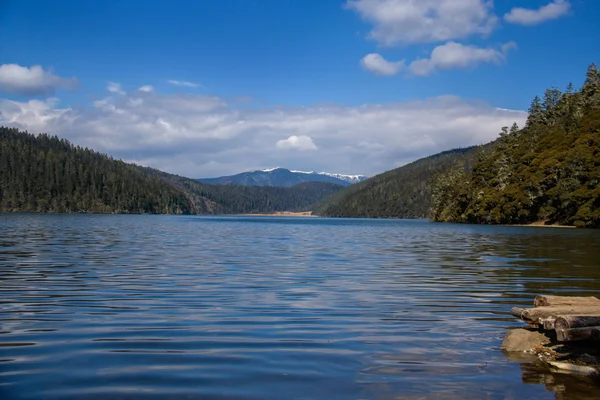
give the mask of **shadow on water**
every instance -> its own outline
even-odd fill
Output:
[[[508,314],[511,306],[530,305],[534,295],[544,293],[575,295],[598,295],[600,236],[593,231],[453,225],[416,221],[291,218],[0,214],[0,393],[3,398],[154,398],[376,398],[455,399],[462,398],[513,399],[597,399],[598,382],[553,373],[532,360],[507,358],[498,348],[506,329],[521,324]]]

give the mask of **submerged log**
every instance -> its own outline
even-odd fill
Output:
[[[600,326],[600,312],[596,314],[586,315],[561,315],[556,318],[554,325],[555,329],[563,329],[578,328],[594,326]]]
[[[568,329],[558,328],[556,330],[557,340],[560,342],[568,342],[585,340],[592,339],[596,340],[600,338],[600,326],[594,326],[592,327],[572,328]]]
[[[569,363],[561,362],[541,360],[551,366],[559,370],[564,371],[568,373],[573,373],[588,376],[597,376],[599,372],[596,368],[588,366],[583,366]]]
[[[583,306],[562,306],[550,307],[544,306],[525,310],[521,312],[520,318],[528,322],[540,323],[540,321],[551,317],[555,317],[559,315],[587,315],[600,313],[600,305],[597,306],[589,305]]]
[[[600,299],[593,296],[585,297],[556,296],[536,296],[534,300],[534,307],[551,306],[588,306],[598,305],[600,308]]]

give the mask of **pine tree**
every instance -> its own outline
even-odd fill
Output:
[[[540,121],[541,117],[542,117],[543,109],[541,100],[539,96],[535,96],[531,103],[531,104],[528,110],[529,115],[526,123],[527,127]]]
[[[586,79],[581,91],[584,98],[585,104],[595,108],[600,106],[600,72],[598,68],[594,62],[588,68],[586,75]]]

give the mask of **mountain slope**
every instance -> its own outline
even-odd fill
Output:
[[[262,186],[290,187],[303,182],[326,182],[346,186],[367,179],[362,175],[346,175],[338,174],[296,171],[290,170],[283,168],[273,168],[269,169],[248,172],[244,172],[236,175],[213,178],[206,178],[198,179],[198,181],[211,184],[228,185]]]
[[[68,141],[44,134],[36,136],[13,129],[0,127],[0,211],[128,213],[209,214],[232,213],[270,213],[276,211],[293,211],[308,210],[311,204],[339,190],[343,186],[322,182],[303,183],[290,188],[229,186],[203,184],[194,180],[115,160],[106,155],[72,145]]]
[[[146,175],[134,166],[93,151],[74,146],[67,141],[46,135],[36,136],[13,129],[0,127],[0,211],[61,212],[140,213],[188,213],[192,211],[185,195],[158,178]]]
[[[220,214],[270,213],[278,211],[311,211],[311,205],[335,193],[343,188],[339,185],[325,182],[304,182],[291,187],[270,187],[231,185],[216,185],[204,183],[191,179],[148,168],[142,168],[146,173],[160,177],[166,182],[183,191],[193,204],[207,200],[213,206],[209,213]]]
[[[431,184],[436,174],[455,165],[459,165],[463,168],[470,169],[473,164],[477,149],[482,147],[475,146],[467,148],[451,150],[424,158],[404,166],[373,177],[344,189],[319,203],[315,208],[315,212],[322,216],[339,217],[385,218],[426,218],[429,214],[431,194]]]
[[[536,97],[532,103],[526,127],[520,130],[515,126],[509,130],[505,129],[489,154],[477,161],[471,174],[453,170],[439,177],[434,191],[433,218],[438,221],[461,222],[492,224],[525,224],[542,221],[549,224],[558,224],[588,227],[600,227],[600,72],[593,64],[588,70],[586,82],[579,92],[575,92],[570,88],[564,94],[554,88],[546,91],[543,101]]]

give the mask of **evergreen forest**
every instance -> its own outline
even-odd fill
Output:
[[[476,150],[480,147],[474,146],[444,152],[418,160],[399,168],[389,171],[343,189],[320,202],[314,207],[314,211],[322,216],[337,217],[378,218],[427,218],[431,208],[431,194],[432,183],[437,174],[456,165],[465,170],[471,169],[475,159]]]
[[[465,169],[458,165],[437,177],[432,190],[432,218],[437,221],[489,224],[527,224],[536,223],[570,225],[582,227],[600,227],[600,73],[596,65],[592,64],[587,71],[585,82],[580,90],[575,90],[570,83],[564,93],[554,87],[546,90],[543,98],[535,97],[531,104],[526,125],[520,129],[515,123],[511,128],[505,126],[489,152],[480,153],[472,170]]]
[[[300,184],[289,188],[226,186],[204,184],[197,181],[126,163],[97,152],[71,144],[67,140],[45,134],[35,135],[12,128],[0,127],[0,212],[57,212],[189,214],[242,213],[269,213],[277,211],[302,211],[310,209],[310,205],[339,190],[342,186],[328,183],[314,182]]]

